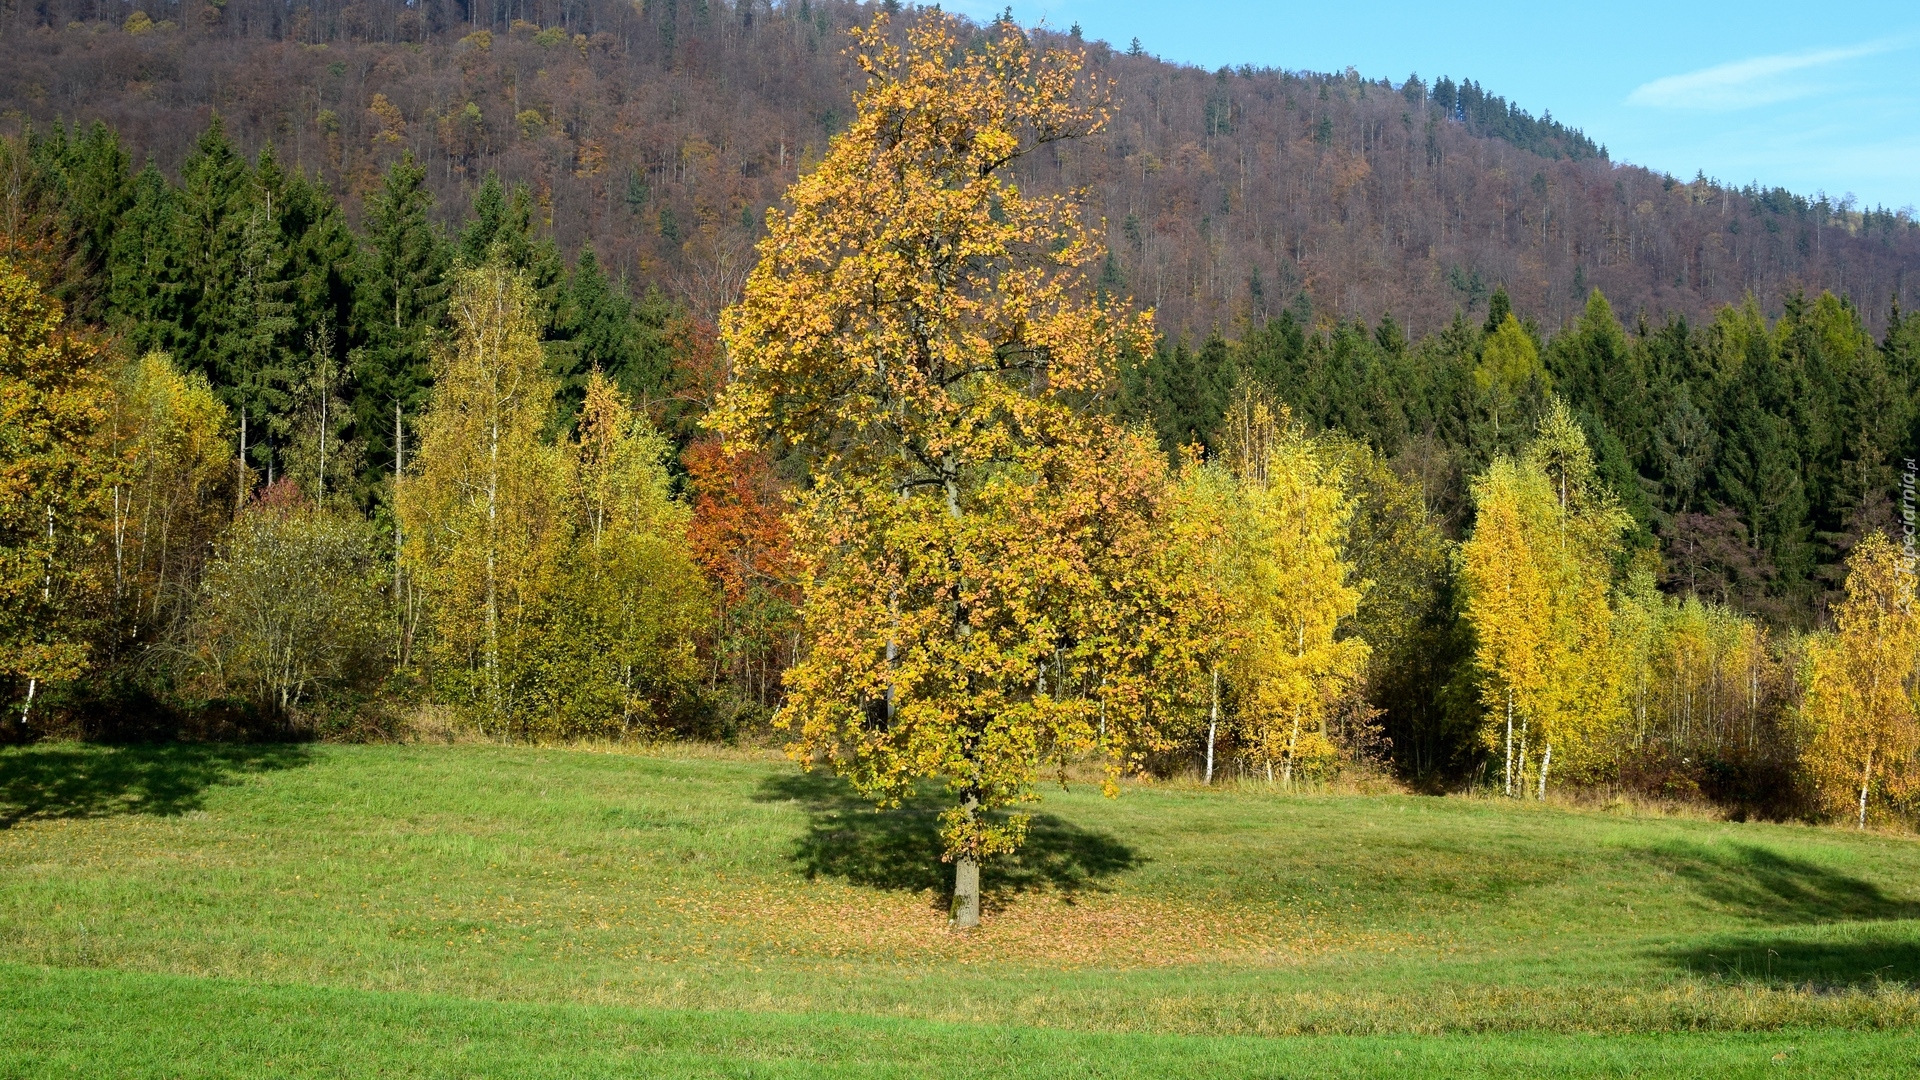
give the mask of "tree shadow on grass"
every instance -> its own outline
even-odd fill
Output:
[[[1726,845],[1665,845],[1648,853],[1653,860],[1690,883],[1704,897],[1747,916],[1773,922],[1814,923],[1845,921],[1881,921],[1920,918],[1920,901],[1888,895],[1879,885],[1806,860],[1796,859],[1757,844]]]
[[[297,767],[310,760],[310,750],[299,744],[237,745],[165,744],[117,747],[89,745],[42,746],[0,753],[0,830],[24,821],[103,817],[123,814],[172,815],[199,809],[207,788],[234,781],[243,775]]]
[[[794,801],[808,813],[808,827],[790,858],[809,879],[825,875],[858,885],[911,892],[930,890],[940,897],[952,894],[952,866],[942,862],[938,817],[947,804],[941,794],[924,793],[894,810],[878,811],[839,777],[816,772],[773,776],[764,782],[756,798],[762,801]],[[982,869],[982,890],[989,901],[1032,890],[1049,889],[1063,893],[1069,902],[1080,892],[1102,890],[1101,880],[1140,865],[1143,860],[1134,850],[1110,835],[1083,829],[1050,814],[1034,814],[1026,842],[1017,854],[991,859]]]
[[[1817,990],[1876,987],[1891,984],[1920,985],[1920,935],[1899,935],[1881,932],[1850,935],[1832,941],[1747,937],[1722,940],[1663,953],[1664,958],[1674,965],[1703,975],[1792,986],[1810,986]]]

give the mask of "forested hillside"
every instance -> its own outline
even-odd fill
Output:
[[[0,106],[15,123],[106,120],[121,134],[136,165],[149,158],[176,176],[215,109],[249,157],[270,141],[287,169],[318,171],[355,221],[365,217],[385,169],[405,151],[422,161],[443,225],[460,218],[489,171],[528,185],[569,258],[591,242],[604,268],[663,290],[709,318],[734,296],[765,210],[846,122],[854,76],[845,33],[868,8],[842,3],[693,0],[498,2],[486,7],[434,0],[168,2],[104,6],[89,0],[15,0],[0,9]],[[1416,338],[1505,285],[1517,308],[1552,329],[1580,313],[1590,288],[1601,288],[1625,317],[1703,316],[1750,293],[1774,316],[1796,288],[1850,297],[1877,331],[1895,295],[1910,309],[1920,302],[1920,233],[1909,215],[1615,166],[1591,140],[1466,81],[1287,72],[1284,57],[1247,57],[1274,65],[1205,72],[1089,43],[1091,72],[1113,81],[1120,109],[1105,138],[1042,151],[1021,165],[1023,179],[1043,190],[1086,184],[1112,258],[1103,283],[1155,307],[1163,333],[1195,339],[1292,308],[1319,323],[1392,314]]]

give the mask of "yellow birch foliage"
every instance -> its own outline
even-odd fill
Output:
[[[527,691],[538,735],[622,737],[664,729],[689,702],[699,671],[694,645],[711,605],[686,537],[692,512],[672,496],[665,464],[671,445],[601,372],[590,374],[571,458],[571,532],[556,585],[520,662],[530,668]]]
[[[954,20],[927,11],[897,40],[883,15],[857,35],[857,59],[867,78],[851,125],[774,211],[741,300],[721,318],[734,374],[712,421],[735,445],[791,447],[808,456],[812,482],[793,508],[797,551],[805,567],[805,656],[788,672],[788,700],[777,721],[796,733],[790,752],[802,762],[829,761],[882,806],[900,801],[923,776],[945,780],[957,803],[942,819],[947,858],[974,860],[1018,846],[1026,819],[986,813],[1030,799],[1042,768],[1097,749],[1117,771],[1146,743],[1164,691],[1142,672],[1153,660],[1127,611],[1161,606],[1142,596],[1156,578],[1131,560],[1150,551],[1166,491],[1165,462],[1146,438],[1099,415],[1123,349],[1149,347],[1149,319],[1089,303],[1085,270],[1102,252],[1083,224],[1079,194],[1035,198],[1009,182],[1007,166],[1042,145],[1099,131],[1108,111],[1085,87],[1080,53],[1035,51],[1016,26],[1000,22],[977,47],[962,48]]]
[[[522,275],[492,264],[454,273],[450,340],[436,352],[434,394],[422,420],[414,470],[398,484],[397,507],[404,534],[403,560],[431,610],[434,676],[462,708],[495,733],[506,733],[525,707],[527,673],[520,664],[539,604],[551,588],[568,530],[566,506],[567,465],[564,451],[541,440],[554,399],[554,382],[545,370],[534,313],[536,298]]]
[[[1576,775],[1605,765],[1625,715],[1626,672],[1613,637],[1612,562],[1628,519],[1596,481],[1584,436],[1564,404],[1556,400],[1520,462],[1501,456],[1471,486],[1477,517],[1472,534],[1461,550],[1466,616],[1476,635],[1476,664],[1482,674],[1482,699],[1489,710],[1484,743],[1501,755],[1505,789],[1524,786],[1530,770],[1542,793],[1556,758]]]
[[[1637,575],[1616,599],[1614,638],[1617,663],[1625,675],[1622,691],[1628,719],[1619,739],[1622,754],[1661,752],[1690,760],[1739,758],[1759,752],[1782,673],[1766,628],[1750,615],[1694,597],[1669,597],[1657,592],[1650,574]]]
[[[109,429],[117,471],[110,490],[110,529],[106,554],[114,601],[116,636],[123,640],[151,642],[176,638],[191,615],[202,568],[218,536],[233,520],[238,473],[229,413],[200,373],[181,373],[166,354],[153,352],[129,363],[115,380]]]
[[[1524,466],[1544,478],[1551,495],[1547,533],[1533,538],[1550,600],[1552,646],[1544,707],[1535,720],[1543,754],[1542,775],[1556,754],[1566,775],[1589,775],[1607,765],[1624,721],[1626,675],[1613,641],[1613,563],[1632,520],[1598,480],[1586,437],[1563,400],[1555,399],[1525,452]]]
[[[1237,510],[1229,539],[1241,559],[1235,615],[1243,641],[1229,666],[1237,704],[1237,735],[1270,772],[1276,763],[1289,783],[1297,770],[1315,771],[1329,766],[1338,754],[1323,728],[1330,707],[1361,679],[1369,650],[1363,639],[1338,634],[1343,622],[1355,615],[1366,584],[1355,581],[1342,549],[1354,510],[1338,460],[1315,444],[1281,406],[1268,422],[1257,416],[1231,425],[1248,432],[1263,432],[1250,443],[1265,459],[1241,456]]]
[[[1527,722],[1544,709],[1552,654],[1550,647],[1551,602],[1545,573],[1537,560],[1532,539],[1543,530],[1539,520],[1551,496],[1543,477],[1502,456],[1474,481],[1471,491],[1476,514],[1473,531],[1460,550],[1462,577],[1466,590],[1465,615],[1475,634],[1475,663],[1482,675],[1482,696],[1491,720],[1484,732],[1487,747],[1502,754],[1506,790],[1511,793],[1514,775],[1513,748],[1516,737],[1524,739]]]
[[[1835,631],[1812,639],[1807,650],[1804,713],[1816,731],[1802,760],[1820,795],[1834,809],[1851,805],[1864,829],[1874,792],[1893,802],[1907,797],[1920,777],[1914,756],[1920,749],[1920,718],[1916,718],[1917,671],[1920,667],[1920,616],[1916,616],[1914,575],[1901,552],[1878,531],[1861,543],[1849,558],[1846,597],[1835,610]]]
[[[109,384],[98,363],[104,351],[92,342],[62,330],[63,307],[5,260],[0,260],[0,676],[22,681],[29,696],[43,682],[74,678],[87,666],[90,650],[88,625],[102,582],[90,554],[103,517],[102,504],[112,470],[107,440]]]

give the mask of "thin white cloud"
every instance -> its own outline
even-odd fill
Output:
[[[1815,93],[1821,88],[1817,80],[1793,76],[1819,68],[1900,49],[1907,43],[1899,40],[1882,40],[1849,47],[1755,57],[1649,81],[1633,90],[1626,100],[1631,104],[1658,108],[1723,111],[1779,102]]]

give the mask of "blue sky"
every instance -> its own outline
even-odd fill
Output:
[[[1078,21],[1086,35],[1123,47],[1135,36],[1154,56],[1213,68],[1230,63],[1335,72],[1351,65],[1368,77],[1471,77],[1538,116],[1544,110],[1607,145],[1613,158],[1691,178],[1697,170],[1738,185],[1753,180],[1809,194],[1821,191],[1895,209],[1920,204],[1920,4],[1868,2],[1834,7],[1756,3],[1736,5],[1630,2],[1555,6],[1487,1],[1480,3],[1281,4],[1230,0],[1201,4],[1043,0],[1012,5],[1016,20],[1065,28]],[[997,14],[1005,4],[949,0],[946,7],[981,18]]]

